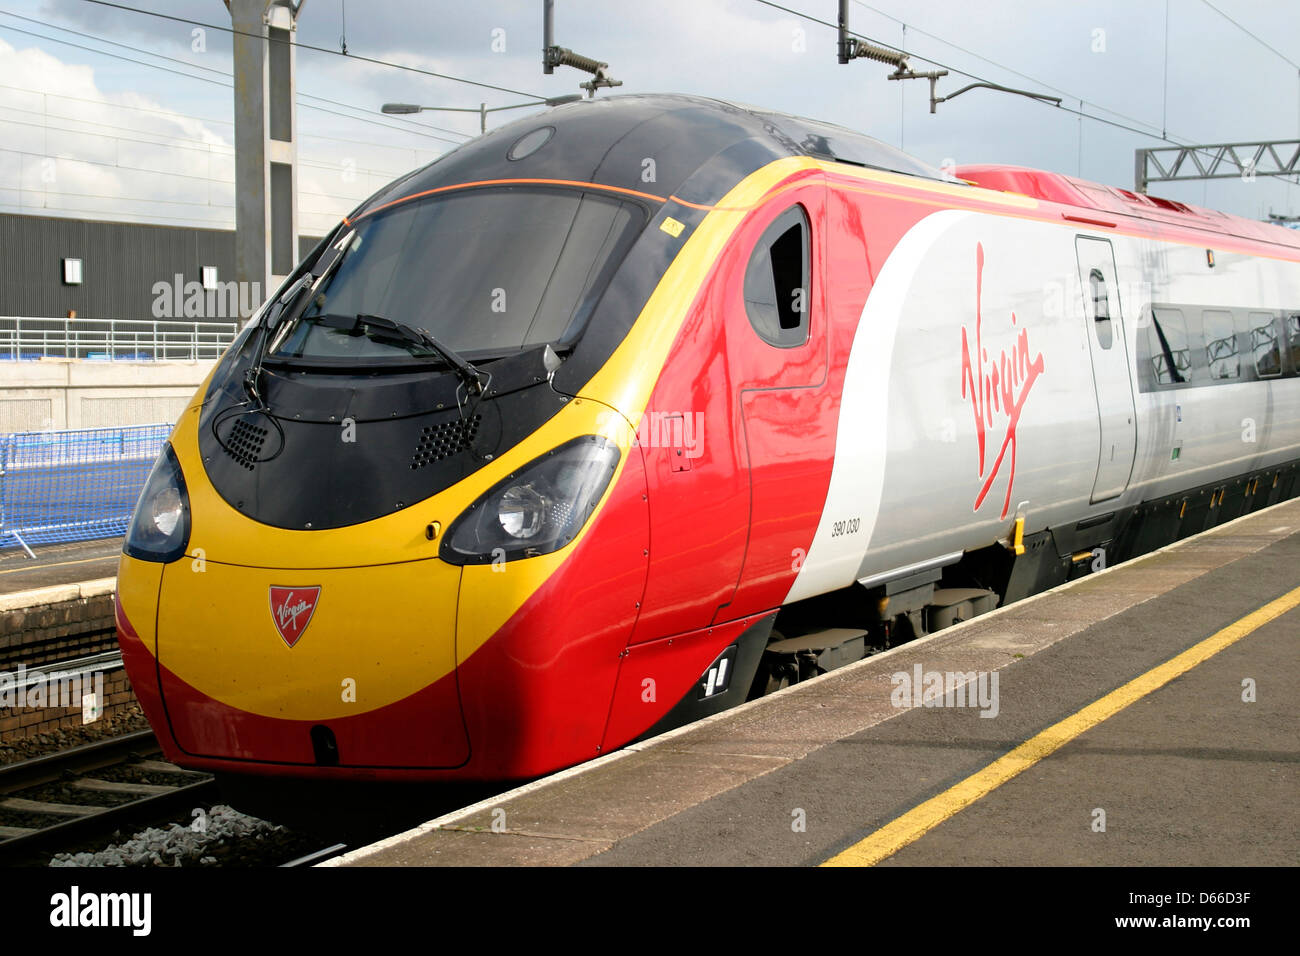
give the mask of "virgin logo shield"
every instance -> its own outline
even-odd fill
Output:
[[[270,586],[270,607],[273,621],[280,635],[291,649],[302,636],[311,620],[322,589],[318,586],[304,587],[286,587]]]

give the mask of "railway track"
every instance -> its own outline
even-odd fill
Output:
[[[212,802],[216,795],[216,786],[210,775],[184,770],[160,759],[160,750],[151,731],[139,731],[0,767],[0,818],[11,822],[0,823],[0,865],[20,864],[86,843],[121,828],[145,824],[170,814]],[[169,779],[169,783],[142,783],[128,778],[140,776]],[[51,799],[50,791],[55,789],[70,795],[62,800]]]

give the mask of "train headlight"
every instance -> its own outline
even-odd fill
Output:
[[[599,436],[585,436],[569,442],[536,459],[492,488],[457,518],[444,537],[439,557],[455,565],[488,563],[498,558],[507,559],[543,555],[563,548],[578,534],[604,493],[617,467],[620,454],[617,444]]]
[[[543,526],[547,512],[547,499],[531,485],[513,485],[502,496],[497,519],[506,534],[521,539],[534,538]]]
[[[185,554],[190,531],[189,503],[183,475],[170,443],[166,443],[150,474],[136,507],[125,541],[124,550],[130,556],[148,561],[167,562],[175,560]]]

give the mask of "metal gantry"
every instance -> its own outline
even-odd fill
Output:
[[[1300,139],[1159,147],[1135,150],[1135,192],[1146,193],[1148,183],[1237,178],[1249,180],[1257,176],[1291,176],[1300,173]]]

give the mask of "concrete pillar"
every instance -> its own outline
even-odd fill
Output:
[[[236,238],[235,277],[239,283],[257,283],[258,295],[248,297],[259,305],[293,268],[297,261],[298,225],[294,34],[300,5],[287,0],[225,0],[233,25]]]

